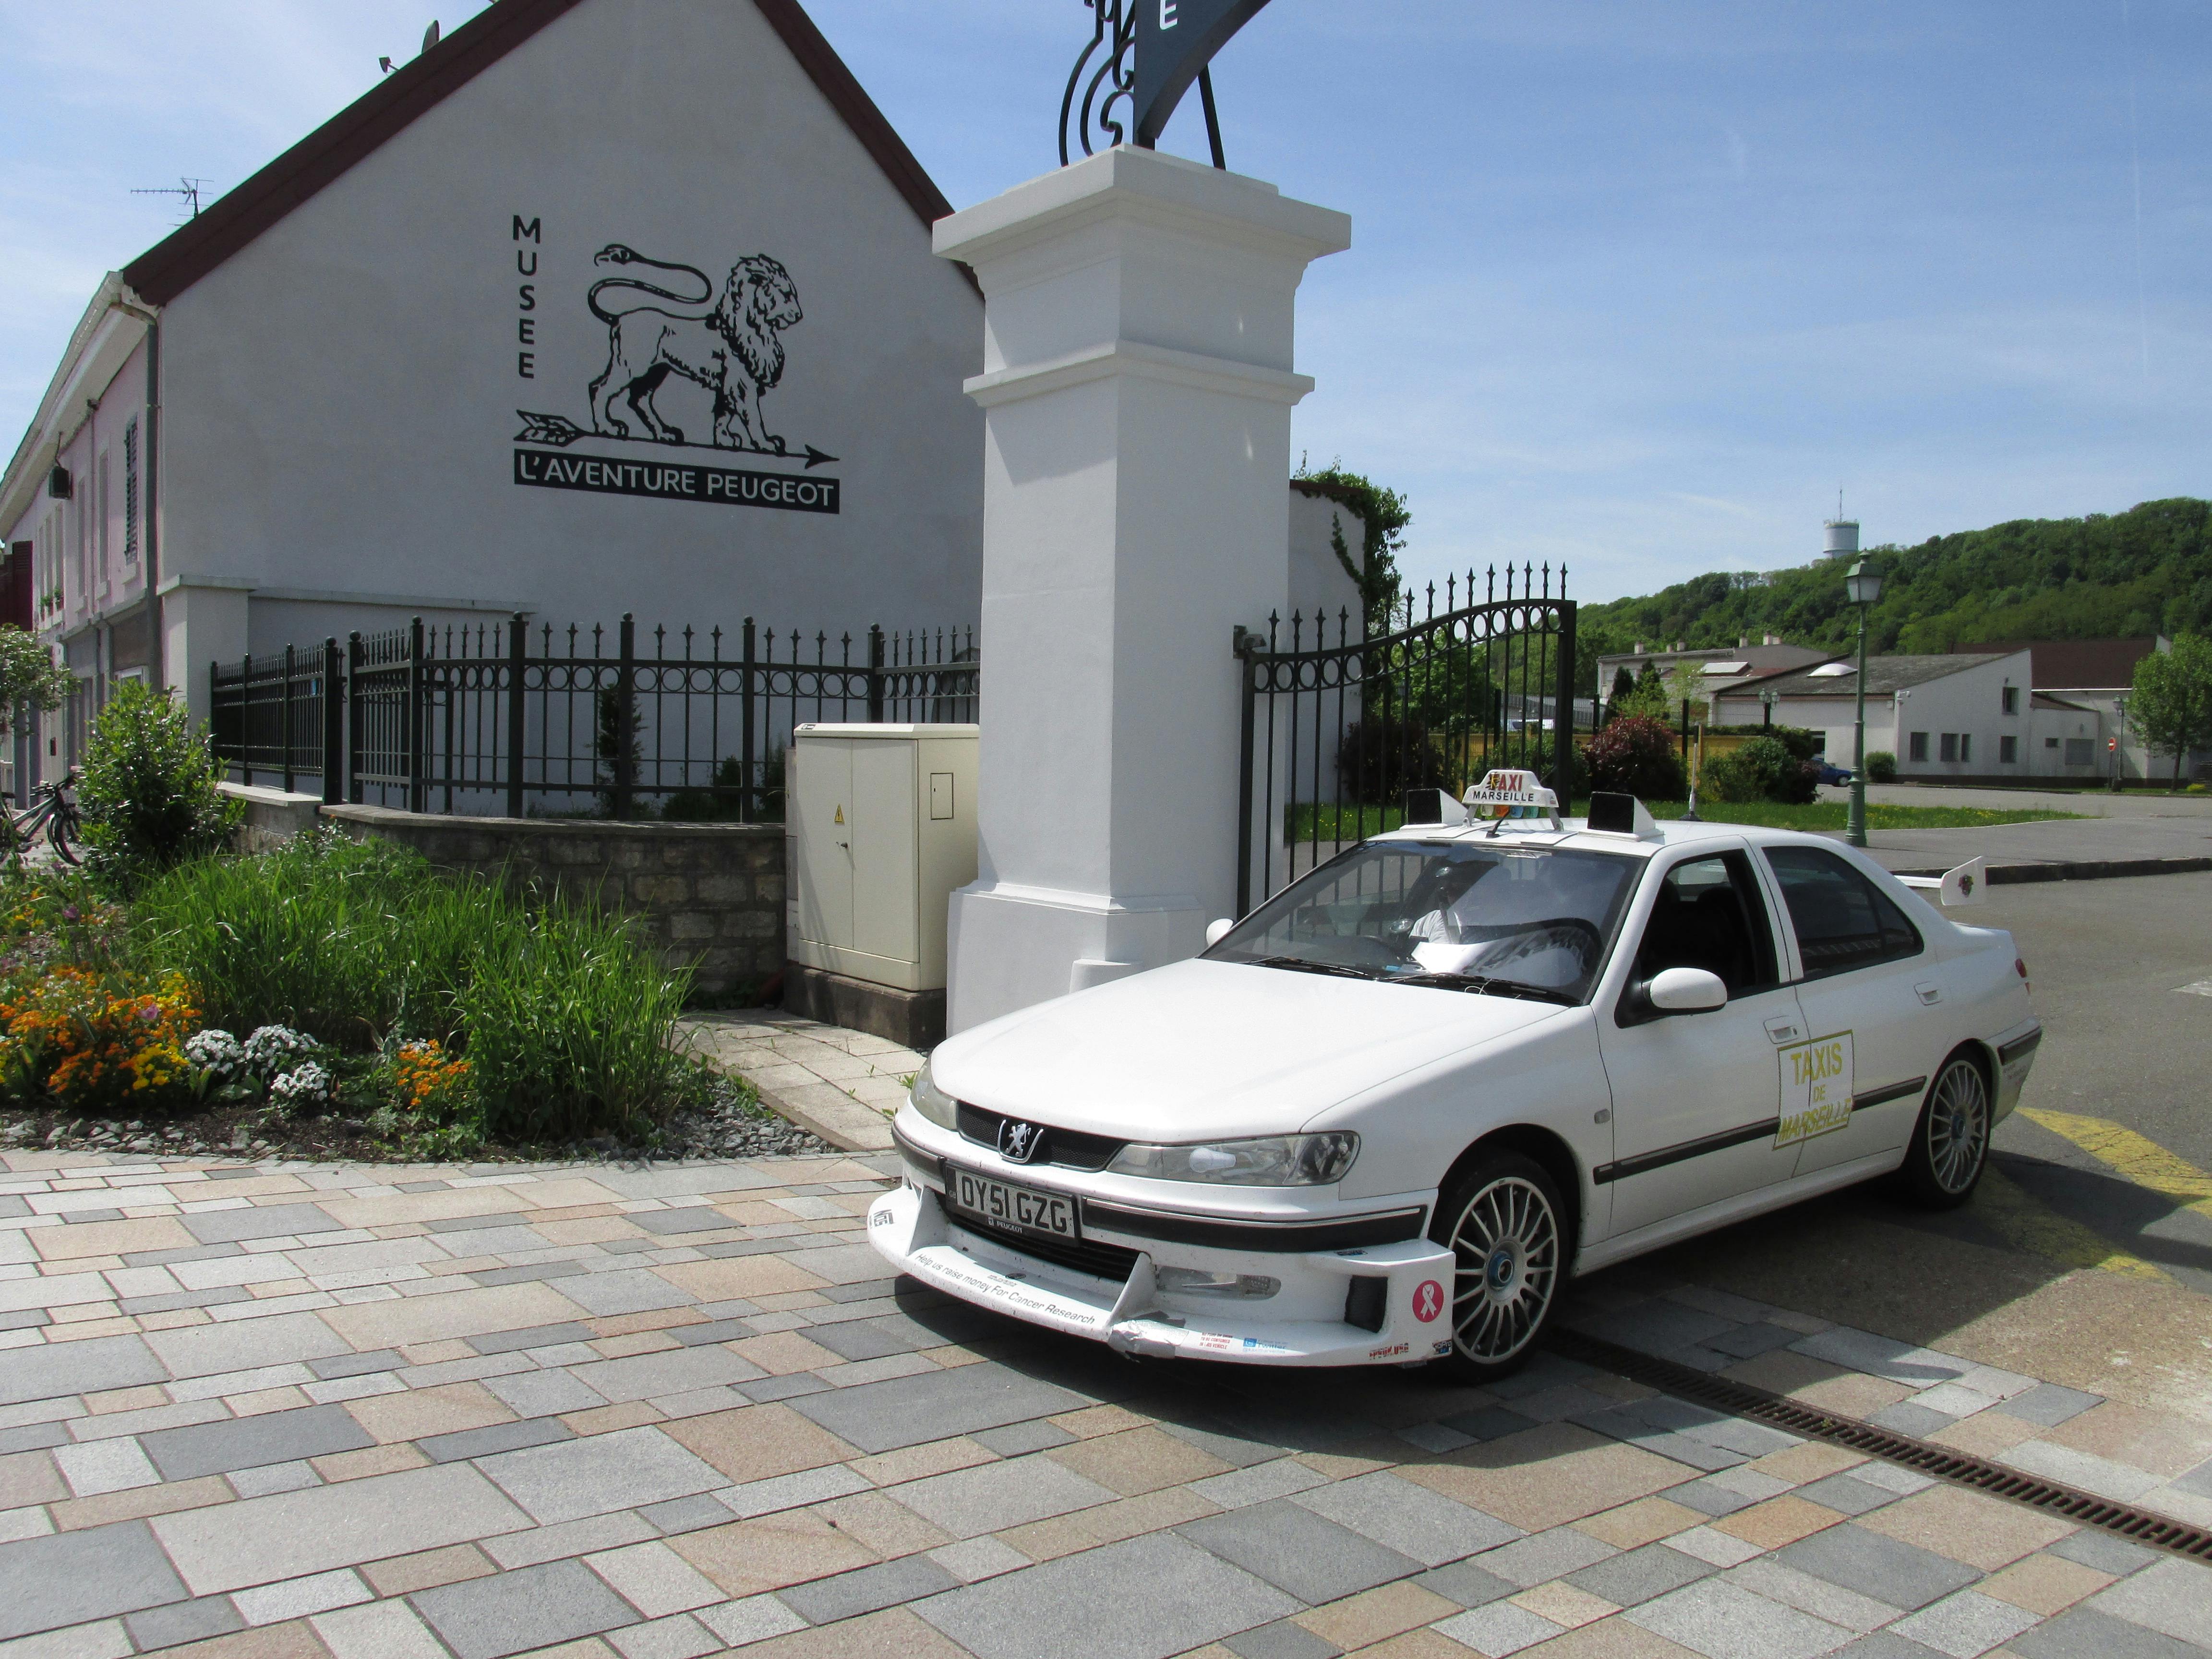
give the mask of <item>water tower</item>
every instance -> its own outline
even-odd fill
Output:
[[[1860,521],[1839,518],[1825,521],[1824,556],[1832,558],[1853,556],[1859,551]]]

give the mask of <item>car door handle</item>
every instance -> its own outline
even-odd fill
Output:
[[[1942,992],[1940,985],[1930,981],[1917,983],[1914,988],[1921,1004],[1932,1006],[1942,1000]]]
[[[1772,1042],[1778,1046],[1797,1040],[1802,1035],[1800,1025],[1796,1021],[1786,1017],[1775,1017],[1765,1021],[1764,1028]]]

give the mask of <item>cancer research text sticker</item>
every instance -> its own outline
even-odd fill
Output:
[[[1842,1129],[1849,1124],[1852,1109],[1853,1067],[1853,1034],[1847,1030],[1780,1049],[1780,1110],[1774,1146],[1784,1147]]]

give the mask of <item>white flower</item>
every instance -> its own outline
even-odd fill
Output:
[[[183,1048],[187,1060],[218,1084],[234,1080],[242,1071],[246,1060],[246,1048],[234,1034],[218,1028],[206,1028],[188,1039]]]
[[[314,1038],[282,1025],[266,1025],[255,1030],[243,1044],[242,1057],[245,1070],[257,1076],[272,1077],[312,1058],[323,1048]]]
[[[270,1086],[272,1102],[286,1112],[303,1104],[325,1103],[331,1097],[335,1080],[330,1072],[319,1063],[309,1060],[276,1077]]]

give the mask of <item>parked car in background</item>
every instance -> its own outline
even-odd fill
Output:
[[[1817,757],[1814,763],[1817,769],[1819,783],[1830,786],[1842,786],[1850,784],[1854,775],[1852,770],[1838,766],[1823,757]]]

